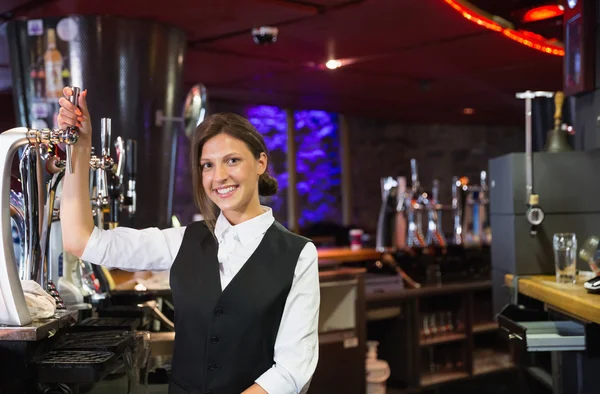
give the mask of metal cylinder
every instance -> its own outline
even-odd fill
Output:
[[[136,140],[139,152],[136,165],[140,170],[135,181],[138,195],[146,196],[138,201],[134,227],[141,228],[150,226],[167,227],[170,222],[174,164],[174,141],[181,124],[168,120],[162,121],[158,127],[155,120],[158,110],[167,118],[181,116],[182,79],[183,63],[186,46],[185,34],[180,30],[156,22],[108,16],[71,16],[63,18],[49,18],[33,21],[13,21],[7,26],[17,117],[21,126],[55,128],[58,104],[64,86],[78,86],[89,92],[87,97],[94,131],[93,144],[97,152],[102,152],[100,119],[111,118],[112,136]],[[124,217],[122,225],[130,225],[129,218]]]

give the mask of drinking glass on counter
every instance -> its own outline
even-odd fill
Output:
[[[573,233],[556,233],[553,238],[553,247],[555,259],[556,281],[557,283],[574,284],[576,280],[576,265],[577,243],[576,235]]]
[[[349,232],[350,240],[350,244],[351,250],[360,250],[362,247],[362,238],[365,232],[361,229],[351,229]]]

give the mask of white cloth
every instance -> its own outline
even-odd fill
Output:
[[[294,274],[292,286],[288,295],[274,349],[274,365],[255,381],[270,394],[288,394],[306,392],[318,361],[318,325],[320,298],[317,249],[310,241],[301,252]],[[150,270],[155,271],[169,270],[182,243],[185,227],[166,229],[151,228],[140,230],[122,227],[109,230],[94,229],[82,256],[82,260],[101,265],[132,271]],[[219,244],[218,255],[222,290],[226,287],[257,248],[274,219],[271,208],[263,207],[265,213],[233,227],[223,215],[219,216],[215,225],[215,235]]]
[[[37,282],[30,280],[23,280],[21,282],[27,305],[31,315],[32,319],[42,319],[54,316],[56,309],[56,300],[42,288]]]

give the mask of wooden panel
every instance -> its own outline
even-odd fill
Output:
[[[369,248],[357,250],[352,250],[349,248],[318,248],[318,254],[319,262],[329,264],[337,262],[339,263],[348,262],[357,262],[369,260],[375,260],[381,258],[381,253],[373,249]]]

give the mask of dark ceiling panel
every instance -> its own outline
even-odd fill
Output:
[[[217,37],[238,31],[247,30],[250,38],[250,30],[255,26],[274,24],[281,21],[306,17],[314,14],[314,10],[308,8],[290,7],[283,3],[266,5],[260,0],[158,0],[88,0],[84,1],[76,0],[61,0],[48,3],[26,14],[30,17],[47,16],[60,16],[68,14],[100,14],[139,18],[155,20],[176,26],[185,31],[190,40],[207,39],[213,37]]]
[[[131,0],[48,0],[33,10],[22,11],[19,15],[25,17],[60,16],[71,14],[97,14],[152,19],[178,27],[186,32],[190,45],[186,56],[184,82],[186,86],[199,82],[207,85],[209,97],[219,100],[325,110],[376,117],[384,116],[407,121],[489,123],[523,122],[522,103],[514,98],[515,92],[530,89],[555,90],[561,87],[562,59],[530,49],[469,21],[442,0]],[[254,45],[250,31],[253,26],[276,25],[280,30],[277,43],[267,46]],[[330,58],[349,58],[355,63],[336,70],[323,69],[322,64]],[[465,107],[475,108],[475,116],[465,116],[462,112]],[[529,0],[510,0],[518,8]],[[8,0],[20,4],[24,1]]]
[[[184,80],[187,83],[201,82],[207,85],[217,85],[227,83],[234,83],[241,80],[258,80],[265,78],[274,73],[293,70],[297,67],[267,60],[248,58],[238,56],[221,54],[216,54],[194,50],[188,50],[185,61]]]
[[[385,55],[408,48],[413,48],[445,41],[467,34],[478,33],[482,31],[480,27],[456,16],[456,12],[443,4],[436,4],[432,8],[432,2],[425,2],[421,0],[371,0],[328,13],[305,19],[293,24],[281,27],[277,44],[266,46],[256,46],[249,37],[243,35],[217,41],[200,47],[234,51],[254,56],[261,56],[303,62],[325,62],[332,58],[367,58]]]

